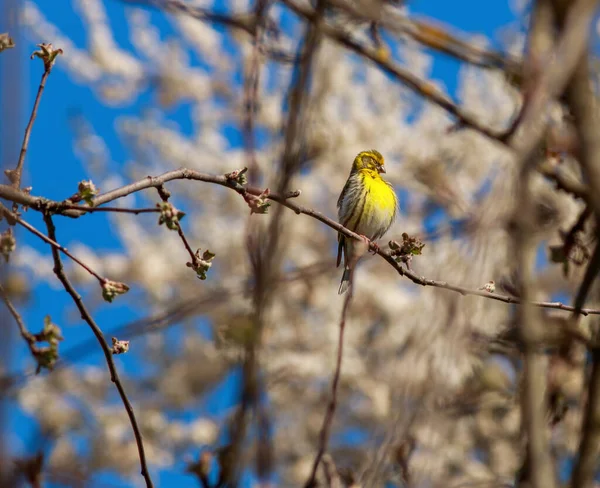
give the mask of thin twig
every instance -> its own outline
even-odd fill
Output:
[[[600,272],[600,245],[597,243],[585,271],[584,277],[581,283],[574,302],[574,315],[579,315],[577,311],[581,310],[587,298],[587,296],[596,278]]]
[[[329,454],[324,454],[322,458],[322,464],[325,477],[327,481],[327,488],[342,488],[342,482],[339,475],[337,468],[332,458]]]
[[[557,189],[564,191],[582,200],[588,204],[590,200],[590,194],[588,186],[578,181],[574,178],[568,177],[555,166],[542,162],[537,168],[538,172],[547,178],[553,181]]]
[[[180,223],[178,223],[177,228],[177,230],[178,234],[182,241],[187,251],[190,256],[192,262],[195,262],[197,259],[184,233]]]
[[[164,330],[172,326],[179,324],[184,320],[194,315],[205,313],[235,297],[252,293],[252,288],[248,288],[246,280],[236,287],[218,287],[208,291],[203,295],[180,301],[164,311],[123,325],[111,330],[109,335],[119,337],[123,336],[129,338],[138,337],[146,334]],[[319,262],[288,272],[274,283],[275,286],[285,286],[289,283],[318,277],[335,271],[328,260]],[[55,369],[61,368],[69,362],[75,362],[87,356],[97,342],[94,338],[89,341],[84,341],[61,353],[61,361],[56,364]],[[0,376],[0,385],[12,388],[22,387],[20,381],[25,381],[29,375],[23,372],[8,376]]]
[[[20,191],[24,163],[33,125],[36,118],[39,105],[47,80],[51,72],[52,64],[45,64],[45,68],[41,78],[37,93],[29,120],[25,130],[24,136],[18,161],[15,169],[11,171],[6,171],[11,181],[13,188]],[[16,210],[16,203],[13,209]]]
[[[186,237],[179,221],[177,221],[176,224],[177,233],[182,241],[186,250],[190,256],[191,262],[196,264],[198,259],[191,247]],[[168,202],[170,197],[170,192],[167,191],[163,184],[156,186],[157,191],[160,197],[163,202]]]
[[[34,357],[36,356],[35,338],[33,334],[28,330],[21,316],[10,300],[10,299],[6,291],[0,283],[0,296],[4,302],[9,311],[15,320],[19,328],[20,334],[27,344],[31,352]]]
[[[69,210],[76,210],[85,213],[103,212],[124,213],[134,214],[136,215],[146,213],[155,213],[160,212],[160,208],[141,208],[137,209],[135,208],[113,207],[92,207],[85,205],[69,204],[65,203],[61,203],[60,205],[62,209]]]
[[[149,472],[141,433],[131,404],[127,396],[119,377],[113,358],[111,350],[100,328],[93,319],[83,302],[81,297],[71,283],[65,273],[62,261],[59,252],[60,246],[51,245],[51,249],[54,262],[54,272],[63,285],[63,286],[72,299],[79,311],[83,320],[89,325],[103,351],[109,372],[111,381],[114,383],[118,391],[127,414],[129,418],[136,442],[140,459],[141,473],[145,480],[146,488],[153,488],[153,484]],[[46,213],[44,217],[48,232],[48,241],[56,243],[56,238],[55,227],[51,216]]]
[[[309,477],[304,486],[306,488],[313,488],[317,486],[316,479],[316,473],[322,458],[326,451],[337,402],[338,385],[341,374],[341,369],[343,353],[344,332],[350,303],[352,298],[354,285],[353,282],[354,267],[350,267],[350,276],[349,287],[344,302],[340,321],[338,343],[336,364],[331,389],[330,399],[320,432],[319,439],[318,450]]]
[[[102,284],[106,282],[107,280],[101,276],[83,262],[70,253],[67,249],[39,231],[28,223],[20,218],[1,203],[0,204],[0,213],[7,217],[7,219],[12,220],[25,228],[45,242],[49,244],[54,248],[60,251],[70,258],[98,280]]]

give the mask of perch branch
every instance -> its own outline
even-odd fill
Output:
[[[193,170],[184,168],[167,172],[157,177],[147,177],[134,183],[129,184],[98,196],[93,201],[94,206],[113,201],[117,199],[148,188],[154,188],[168,181],[179,179],[186,179],[211,183],[227,187],[235,191],[242,196],[249,194],[254,195],[260,195],[262,190],[245,187],[229,180],[225,176],[203,174]],[[378,248],[371,243],[370,249],[387,261],[400,275],[407,278],[417,285],[434,287],[452,291],[464,296],[477,296],[510,304],[519,305],[523,303],[521,299],[513,296],[487,292],[483,290],[452,284],[445,281],[429,279],[419,275],[413,271],[403,268],[388,251]],[[359,235],[318,211],[295,203],[291,199],[297,197],[301,192],[291,192],[284,195],[274,193],[268,194],[268,199],[286,207],[298,214],[304,214],[317,220],[338,232],[350,238],[361,239]],[[68,209],[61,210],[63,203],[52,201],[18,192],[14,192],[8,185],[0,185],[0,197],[10,200],[14,197],[21,203],[37,210],[45,208],[57,215],[67,216],[75,218],[79,217],[82,213]],[[568,312],[575,312],[575,307],[556,301],[530,301],[532,305],[536,307],[562,310]],[[600,309],[588,308],[582,308],[579,312],[582,316],[593,315],[600,315]]]

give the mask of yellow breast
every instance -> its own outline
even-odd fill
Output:
[[[363,171],[361,175],[363,180],[364,187],[367,194],[363,213],[363,217],[360,222],[358,232],[370,237],[379,236],[386,232],[392,223],[395,217],[397,208],[397,198],[393,189],[378,173],[371,171]]]
[[[382,211],[395,210],[397,202],[395,193],[389,184],[383,180],[379,174],[369,171],[365,171],[363,175],[363,180],[366,192],[368,192],[367,205],[372,207],[372,211]]]

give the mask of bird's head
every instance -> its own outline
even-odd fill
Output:
[[[378,151],[374,150],[370,150],[368,151],[364,151],[359,153],[356,157],[353,164],[353,171],[368,170],[373,171],[379,173],[386,173],[384,164],[385,162],[383,157]]]

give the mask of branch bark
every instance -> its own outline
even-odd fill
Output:
[[[338,386],[341,374],[341,369],[343,354],[344,333],[346,324],[349,307],[352,299],[354,285],[353,282],[354,267],[351,267],[350,276],[350,284],[344,302],[340,320],[336,362],[334,374],[332,382],[330,398],[319,436],[319,443],[318,448],[309,477],[305,483],[304,488],[314,488],[317,486],[316,477],[317,471],[322,459],[325,454],[335,413],[337,402]]]
[[[104,354],[106,363],[110,374],[110,379],[115,385],[121,398],[122,402],[130,421],[137,445],[141,468],[141,473],[145,480],[146,488],[153,488],[153,483],[148,469],[142,437],[133,409],[122,384],[113,359],[111,350],[100,328],[93,319],[83,302],[81,297],[71,283],[65,273],[61,258],[57,247],[51,245],[51,249],[54,262],[54,272],[61,283],[72,299],[80,313],[83,320],[88,324],[95,336]],[[51,216],[46,213],[43,217],[47,227],[48,235],[50,241],[56,242],[56,236],[55,227]]]
[[[204,174],[194,170],[183,168],[176,170],[170,171],[156,177],[149,176],[143,179],[100,195],[93,200],[94,209],[98,205],[111,202],[120,198],[145,189],[158,187],[166,182],[178,179],[186,179],[211,183],[223,186],[234,190],[243,197],[247,195],[260,195],[262,190],[255,188],[245,187],[229,180],[225,176]],[[420,276],[415,272],[402,267],[389,252],[371,244],[370,249],[389,263],[400,275],[421,286],[429,286],[448,290],[466,296],[477,296],[509,304],[520,305],[524,303],[522,299],[512,296],[492,293],[477,289],[454,284],[441,280],[435,280]],[[16,191],[7,185],[0,185],[0,197],[26,205],[36,210],[46,210],[57,215],[77,218],[84,214],[84,211],[73,210],[71,205],[65,207],[63,202],[53,201]],[[336,221],[311,208],[300,205],[291,200],[301,194],[297,191],[282,195],[275,193],[269,193],[268,199],[288,208],[298,214],[304,214],[321,222],[336,231],[350,238],[361,239],[359,235],[346,228]],[[561,302],[537,301],[531,301],[530,304],[536,307],[554,309],[570,312],[575,312],[576,308]],[[600,315],[600,309],[588,308],[583,308],[576,312],[584,316],[591,315]]]
[[[556,484],[555,469],[549,446],[549,433],[546,422],[546,411],[547,367],[545,355],[541,349],[543,334],[542,318],[538,311],[528,303],[518,310],[519,331],[524,347],[523,380],[521,394],[522,430],[526,435],[526,453],[523,470],[528,474],[528,480],[533,488],[554,488]],[[531,192],[532,179],[538,160],[535,150],[541,142],[541,136],[530,147],[522,150],[521,165],[517,178],[517,199],[513,217],[516,227],[516,232],[514,241],[520,280],[520,294],[524,301],[530,302],[533,291],[533,281],[532,272],[535,266],[536,242],[532,231],[535,215],[534,201]],[[525,99],[525,104],[531,103],[535,96],[543,89],[535,84],[541,69],[550,58],[554,45],[553,37],[554,23],[553,11],[550,0],[538,0],[535,5],[531,22],[527,63],[526,83],[529,83],[530,97]],[[540,101],[541,97],[538,97],[539,108],[524,107],[524,125],[528,114],[530,119],[541,116],[545,111],[546,102],[553,101],[549,95],[547,100]]]
[[[566,94],[580,142],[579,159],[586,182],[589,187],[589,205],[596,217],[596,234],[599,235],[600,223],[600,134],[600,115],[598,111],[598,100],[591,87],[591,74],[588,56],[582,56],[567,89]],[[571,483],[572,488],[592,488],[595,484],[595,477],[599,466],[600,452],[600,349],[596,346],[592,351],[592,369],[587,392],[587,404],[584,411],[578,455],[572,472]],[[597,245],[588,266],[574,303],[576,311],[583,306],[590,290],[600,271],[600,246]],[[560,0],[553,0],[557,13],[567,8],[568,4]]]

